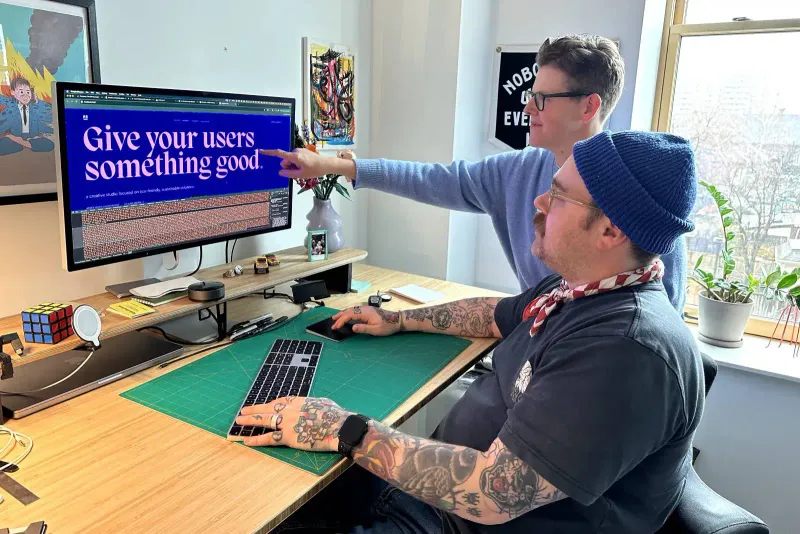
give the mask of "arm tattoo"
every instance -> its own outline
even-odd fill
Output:
[[[498,441],[485,454],[469,448],[406,435],[375,421],[362,442],[354,451],[355,462],[409,494],[435,507],[473,521],[492,523],[511,520],[535,508],[562,499],[565,495],[539,475]]]
[[[336,437],[339,429],[349,413],[332,403],[329,399],[308,397],[300,409],[301,413],[296,424],[293,429],[297,434],[297,443],[308,443],[311,448],[320,441],[328,441]]]
[[[495,461],[480,473],[480,485],[481,493],[493,501],[498,507],[502,514],[507,514],[512,519],[538,507],[562,499],[565,494],[547,482],[525,463],[505,447],[501,448],[495,444],[486,455],[495,457]]]
[[[498,301],[498,298],[486,298],[482,297],[458,301],[432,307],[408,310],[403,312],[404,322],[413,321],[420,323],[420,329],[425,331],[428,324],[435,330],[446,331],[451,334],[469,337],[493,337],[494,312]]]
[[[455,488],[464,482],[474,473],[479,453],[473,449],[426,440],[403,434],[379,423],[372,422],[377,432],[368,432],[355,455],[356,462],[411,495],[432,505],[450,512],[460,505],[457,495],[464,491]],[[398,451],[405,451],[399,464],[397,455]],[[471,494],[477,499],[477,494]]]

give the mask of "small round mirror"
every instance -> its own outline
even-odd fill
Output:
[[[80,305],[74,310],[73,317],[73,328],[78,337],[85,341],[92,343],[95,348],[100,347],[99,337],[101,332],[101,320],[99,315],[95,309],[88,305]]]

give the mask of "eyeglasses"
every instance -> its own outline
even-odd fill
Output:
[[[551,182],[550,195],[548,209],[549,211],[551,208],[553,199],[556,198],[577,205],[589,208],[591,209],[600,210],[598,206],[592,202],[587,202],[571,198],[559,192],[555,188],[555,184]]]
[[[533,99],[535,106],[539,111],[543,111],[546,99],[551,98],[564,98],[585,97],[594,93],[582,92],[572,92],[550,93],[533,92],[532,90],[526,90],[522,93],[527,100]]]

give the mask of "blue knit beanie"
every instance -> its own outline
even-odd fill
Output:
[[[688,218],[695,202],[697,185],[693,150],[686,139],[666,133],[628,131],[612,133],[604,131],[588,139],[574,144],[573,157],[581,177],[594,201],[611,222],[620,228],[633,243],[644,250],[656,254],[665,254],[672,251],[679,236],[694,230],[694,225]]]

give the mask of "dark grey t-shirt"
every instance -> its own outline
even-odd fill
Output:
[[[691,460],[691,441],[704,407],[704,385],[700,355],[692,335],[670,303],[660,281],[567,302],[550,315],[534,338],[528,333],[533,319],[522,322],[523,309],[538,295],[556,286],[557,278],[551,277],[517,297],[503,299],[496,308],[495,319],[504,339],[494,352],[494,371],[477,379],[437,428],[435,439],[485,451],[497,437],[515,454],[569,497],[539,508],[499,526],[480,525],[446,513],[445,521],[453,532],[531,532],[643,534],[657,530],[680,499]]]

